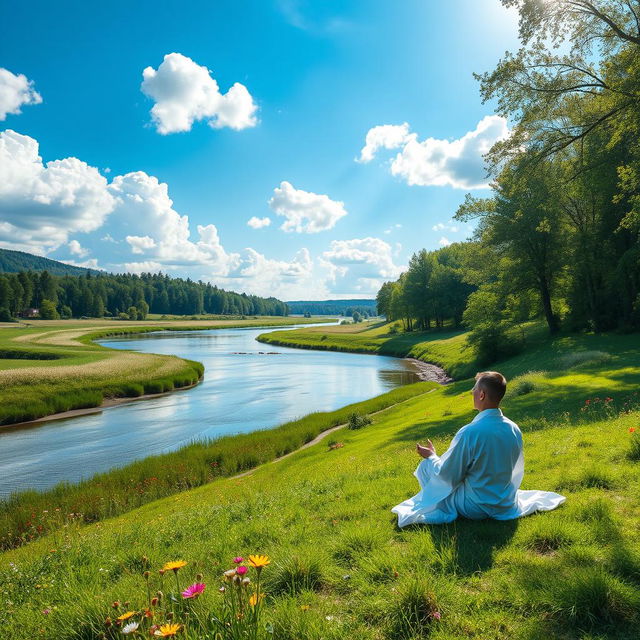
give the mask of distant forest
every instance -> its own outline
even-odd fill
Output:
[[[6,321],[30,308],[38,309],[40,317],[49,319],[77,317],[96,317],[111,316],[132,319],[144,319],[148,313],[187,315],[214,314],[287,316],[288,308],[285,303],[275,298],[264,298],[227,291],[210,284],[170,277],[162,274],[94,274],[88,270],[83,276],[56,276],[47,272],[22,271],[18,273],[0,274],[0,321]]]
[[[351,316],[356,312],[365,317],[377,315],[377,309],[376,300],[372,299],[349,299],[345,300],[305,301],[288,301],[289,312],[293,314],[303,314],[308,313],[312,315],[336,315]]]

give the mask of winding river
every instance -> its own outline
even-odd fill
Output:
[[[202,362],[205,366],[204,380],[196,387],[148,399],[125,403],[90,414],[27,426],[3,428],[0,432],[0,498],[5,498],[15,491],[47,489],[62,481],[73,482],[147,456],[171,451],[191,442],[231,434],[269,428],[314,411],[330,411],[350,403],[368,399],[398,386],[419,381],[419,369],[415,362],[390,357],[294,349],[258,343],[255,338],[269,329],[250,328],[201,331],[160,332],[99,341],[112,348],[176,355]]]

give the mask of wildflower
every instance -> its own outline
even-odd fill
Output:
[[[126,635],[134,632],[138,629],[139,625],[139,623],[135,622],[131,622],[121,629],[122,633]]]
[[[244,558],[239,556],[233,559],[233,561],[235,564],[239,564],[243,562],[244,560]]]
[[[441,615],[440,612],[436,611],[432,613],[432,617],[437,620],[439,620],[441,619]]]
[[[145,609],[143,615],[146,618],[151,618],[154,616],[153,612],[149,609]]]
[[[634,433],[636,430],[636,428],[634,427],[630,427],[629,430],[630,433]]]
[[[186,588],[186,590],[182,592],[182,597],[185,599],[195,598],[203,593],[206,587],[205,583],[195,583]]]
[[[136,612],[134,611],[128,611],[126,612],[120,616],[118,616],[117,620],[122,621],[128,620],[130,618],[136,614]]]
[[[301,605],[300,608],[303,611],[308,611],[310,609],[310,605]]]
[[[608,396],[605,400],[606,403],[609,403],[613,401],[613,398],[609,397]]]
[[[223,586],[222,586],[217,590],[221,593],[224,593],[226,590],[227,589]]]
[[[159,601],[159,598],[157,597],[153,597],[151,600],[151,606],[156,607]]]
[[[110,627],[112,623],[112,621],[110,617],[107,617],[105,620],[105,626]]]
[[[237,574],[241,576],[246,574],[248,569],[245,565],[237,567],[236,572]]]
[[[242,579],[242,584],[243,586],[247,586],[249,585],[251,581],[250,578],[246,577]]]
[[[179,624],[175,624],[169,623],[171,624],[165,624],[160,626],[158,630],[157,628],[154,633],[155,636],[164,637],[171,637],[176,635],[180,631],[181,625]]]
[[[236,575],[236,571],[235,569],[231,569],[224,572],[223,575],[225,579],[226,580],[230,580]]]
[[[117,609],[119,608],[120,604],[120,602],[118,601],[114,601],[112,604],[112,608]]]
[[[588,399],[585,401],[585,405],[589,405],[591,401],[592,400]]]
[[[259,593],[261,594],[253,593],[249,599],[249,606],[254,607],[260,602],[264,599],[265,595],[264,593]]]
[[[172,570],[175,572],[187,565],[187,562],[180,560],[178,561],[174,561],[168,562],[163,566],[162,570],[166,572],[167,571]]]
[[[270,564],[270,561],[267,555],[249,555],[249,562],[253,567],[257,569],[261,569]]]
[[[42,614],[47,615],[51,613],[51,609],[49,608],[45,608],[42,612]]]

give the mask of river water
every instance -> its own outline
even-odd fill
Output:
[[[44,490],[62,481],[73,482],[141,458],[174,450],[193,441],[272,427],[315,411],[327,411],[376,396],[398,386],[418,381],[418,368],[412,361],[380,356],[294,349],[258,343],[255,338],[269,329],[252,328],[180,332],[161,332],[99,341],[108,347],[150,353],[176,355],[202,362],[205,366],[204,380],[196,387],[153,398],[122,404],[91,414],[27,426],[0,428],[0,498],[5,498],[13,492],[29,489]]]

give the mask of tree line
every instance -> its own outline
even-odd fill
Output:
[[[496,100],[498,114],[510,120],[511,137],[495,144],[486,156],[493,189],[492,198],[475,198],[468,194],[454,219],[478,223],[472,241],[459,245],[455,294],[447,294],[439,285],[436,268],[441,261],[440,251],[417,253],[397,283],[385,283],[377,297],[390,318],[402,317],[406,328],[427,328],[445,317],[471,328],[471,339],[488,360],[517,347],[511,327],[519,322],[539,316],[552,335],[562,329],[573,331],[640,330],[640,2],[561,0],[543,3],[536,0],[501,0],[505,6],[518,8],[521,47],[516,54],[507,53],[494,70],[478,76],[483,100]]]
[[[38,272],[24,271],[14,274],[0,274],[0,318],[6,321],[30,308],[37,309],[42,318],[99,317],[110,316],[133,319],[144,319],[149,312],[158,314],[199,315],[204,313],[227,315],[262,315],[285,316],[289,312],[285,303],[273,297],[267,298],[227,291],[211,284],[178,278],[172,278],[163,274],[106,274],[94,275],[89,271],[83,276],[55,276],[46,271]]]

